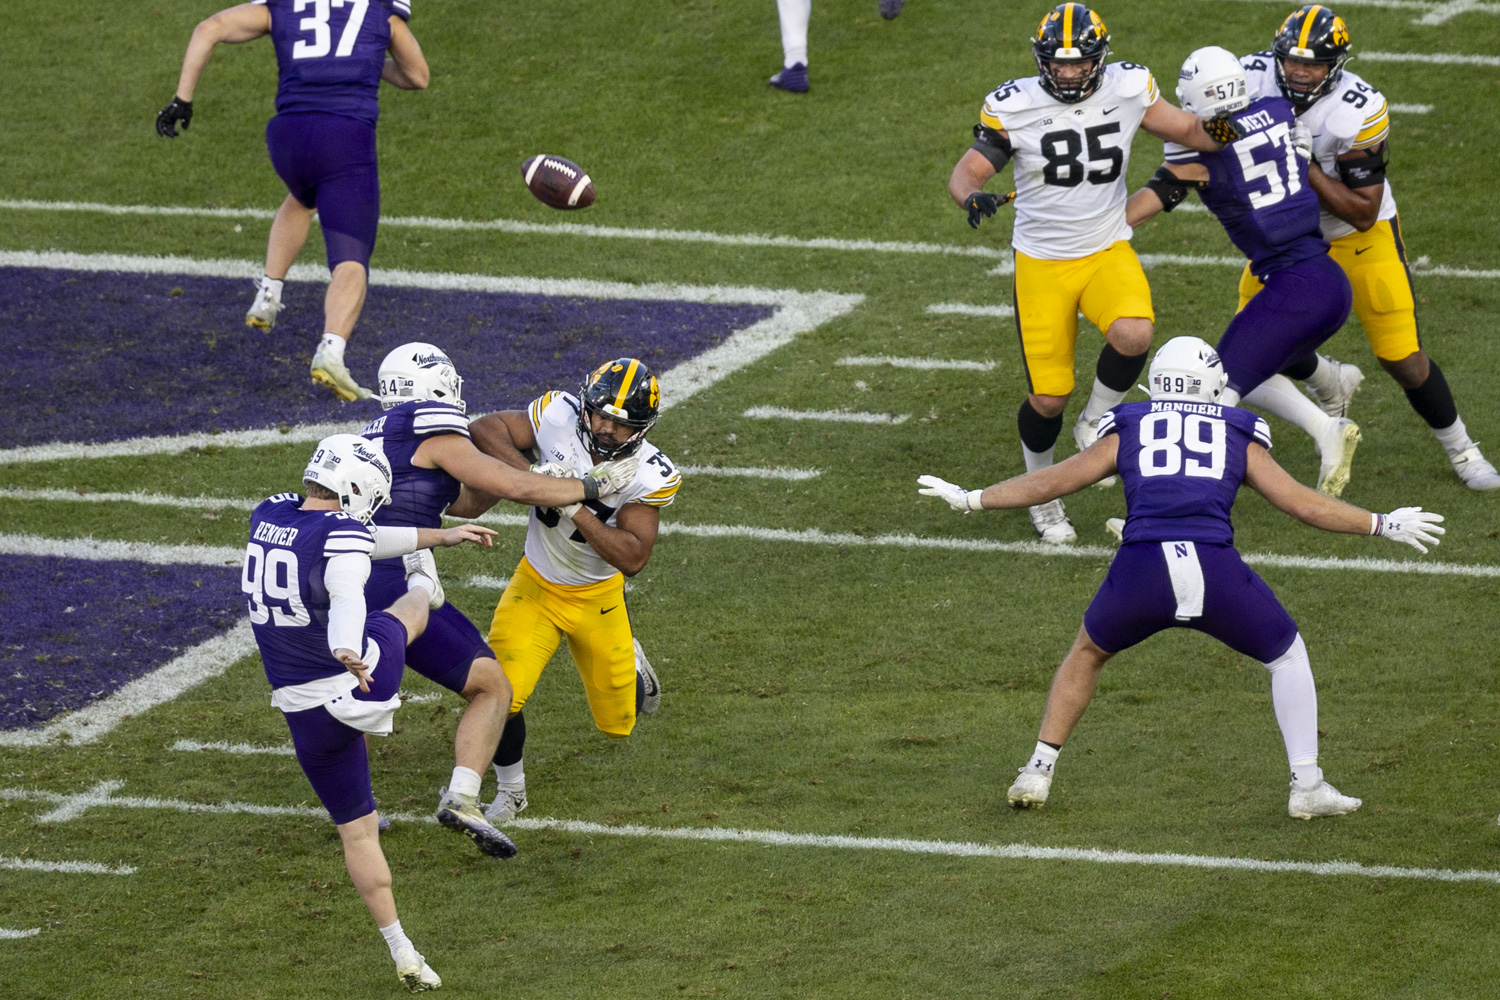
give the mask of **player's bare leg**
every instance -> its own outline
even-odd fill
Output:
[[[1008,801],[1019,808],[1041,807],[1048,797],[1055,764],[1061,748],[1084,713],[1095,693],[1100,673],[1113,654],[1102,650],[1092,640],[1081,625],[1075,642],[1055,675],[1046,706],[1036,749],[1007,794]]]
[[[357,261],[343,261],[335,266],[325,298],[325,331],[312,361],[311,376],[314,382],[330,389],[343,400],[348,401],[371,398],[371,392],[356,382],[344,363],[344,351],[365,300],[368,280],[365,266]]]
[[[1123,317],[1113,322],[1105,333],[1106,345],[1096,362],[1096,374],[1091,393],[1074,426],[1073,435],[1078,450],[1083,451],[1097,440],[1099,422],[1105,412],[1121,403],[1137,382],[1144,367],[1154,333],[1154,324],[1149,320],[1137,317]],[[1101,488],[1115,485],[1116,477],[1110,476],[1097,483]]]
[[[389,867],[379,845],[376,815],[372,813],[336,827],[342,842],[346,865],[352,881],[386,940],[397,967],[397,975],[409,991],[417,992],[439,988],[441,980],[416,950],[400,926],[392,890],[392,879]]]
[[[281,299],[284,281],[289,270],[308,239],[311,223],[316,211],[303,205],[293,196],[288,194],[279,209],[273,222],[268,240],[264,276],[256,281],[257,291],[256,296],[245,318],[246,324],[268,331],[273,329],[283,305]]]

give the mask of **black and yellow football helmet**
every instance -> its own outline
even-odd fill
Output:
[[[628,456],[637,450],[659,416],[660,390],[658,380],[644,363],[635,358],[620,358],[600,366],[586,377],[580,390],[581,409],[579,415],[578,432],[590,451],[605,461]],[[588,418],[588,414],[598,414],[634,431],[623,443],[595,433]]]
[[[1077,103],[1091,96],[1097,89],[1103,77],[1105,62],[1109,49],[1109,33],[1101,17],[1082,3],[1072,2],[1061,4],[1045,15],[1033,40],[1033,49],[1042,87],[1049,95],[1065,103]],[[1055,72],[1057,63],[1093,63],[1081,77],[1073,79],[1060,79]]]
[[[1350,50],[1350,36],[1344,21],[1327,6],[1311,3],[1295,11],[1284,20],[1275,37],[1273,47],[1276,80],[1283,96],[1299,105],[1307,105],[1332,92],[1337,85]],[[1320,83],[1299,87],[1288,79],[1285,72],[1284,61],[1289,58],[1329,66],[1328,73]]]

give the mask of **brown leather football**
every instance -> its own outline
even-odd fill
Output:
[[[543,154],[527,159],[521,166],[522,174],[528,188],[537,199],[554,208],[565,210],[585,208],[595,202],[595,190],[589,175],[576,164],[562,157]]]

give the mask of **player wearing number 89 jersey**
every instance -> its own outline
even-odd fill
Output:
[[[1132,232],[1125,219],[1125,173],[1137,129],[1195,148],[1214,150],[1234,132],[1223,119],[1206,123],[1163,100],[1148,68],[1127,62],[1107,63],[1110,37],[1101,15],[1079,3],[1064,3],[1045,15],[1032,41],[1039,76],[1004,83],[986,99],[973,132],[976,141],[953,169],[948,190],[976,227],[1002,203],[982,186],[1009,162],[1015,161],[1014,299],[1029,392],[1017,417],[1027,469],[1049,466],[1068,400],[1073,391],[1078,312],[1082,312],[1105,336],[1090,397],[1076,423],[1074,437],[1081,449],[1094,440],[1101,414],[1122,400],[1141,372],[1152,338],[1154,317],[1149,286],[1129,240]],[[1072,542],[1077,538],[1058,501],[1031,512],[1033,526],[1045,541]]]

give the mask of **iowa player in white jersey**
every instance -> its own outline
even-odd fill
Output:
[[[1382,368],[1402,387],[1412,408],[1423,418],[1443,446],[1456,473],[1471,489],[1500,489],[1500,476],[1469,436],[1443,372],[1423,349],[1397,207],[1386,172],[1390,137],[1389,107],[1383,94],[1345,66],[1352,42],[1345,22],[1328,7],[1311,3],[1291,13],[1277,30],[1272,49],[1243,58],[1250,89],[1265,95],[1278,93],[1292,101],[1299,120],[1313,135],[1313,163],[1308,180],[1321,199],[1321,232],[1331,243],[1330,256],[1347,274],[1354,292],[1353,309]],[[1320,410],[1282,379],[1275,403],[1264,407],[1314,433],[1320,421],[1342,417],[1363,376],[1356,367],[1316,357],[1284,374],[1307,381]],[[1241,308],[1260,290],[1260,283],[1247,269],[1240,282]]]
[[[983,185],[1011,161],[1015,161],[1014,299],[1030,393],[1017,418],[1028,472],[1048,466],[1074,384],[1074,356],[1079,310],[1105,335],[1092,392],[1073,434],[1080,450],[1094,442],[1100,417],[1120,401],[1140,376],[1152,338],[1154,318],[1149,286],[1129,241],[1132,232],[1125,219],[1125,175],[1136,130],[1195,149],[1215,151],[1238,134],[1227,114],[1203,120],[1164,101],[1148,68],[1128,62],[1106,63],[1110,37],[1101,16],[1080,3],[1063,3],[1045,16],[1032,42],[1039,76],[1007,82],[990,94],[973,131],[976,141],[952,170],[948,190],[975,228],[1009,198],[983,192]],[[1045,542],[1073,542],[1077,537],[1059,499],[1030,510],[1033,527]]]
[[[639,468],[631,484],[606,498],[559,508],[532,508],[524,553],[495,611],[488,639],[514,690],[510,716],[494,758],[500,791],[485,815],[496,823],[511,819],[527,805],[522,755],[527,729],[522,709],[562,638],[566,637],[598,729],[614,738],[629,736],[639,714],[651,714],[659,705],[660,685],[632,632],[624,601],[624,577],[637,575],[649,560],[659,529],[659,510],[673,501],[682,479],[674,464],[645,438],[658,415],[660,389],[656,377],[638,359],[622,358],[603,365],[586,377],[578,397],[562,392],[547,392],[524,410],[504,411],[474,420],[470,429],[475,444],[485,453],[523,469],[531,463],[523,452],[535,452],[538,471],[570,477],[599,463],[639,454]],[[467,489],[448,513],[473,517],[488,506],[489,498],[472,494]]]

